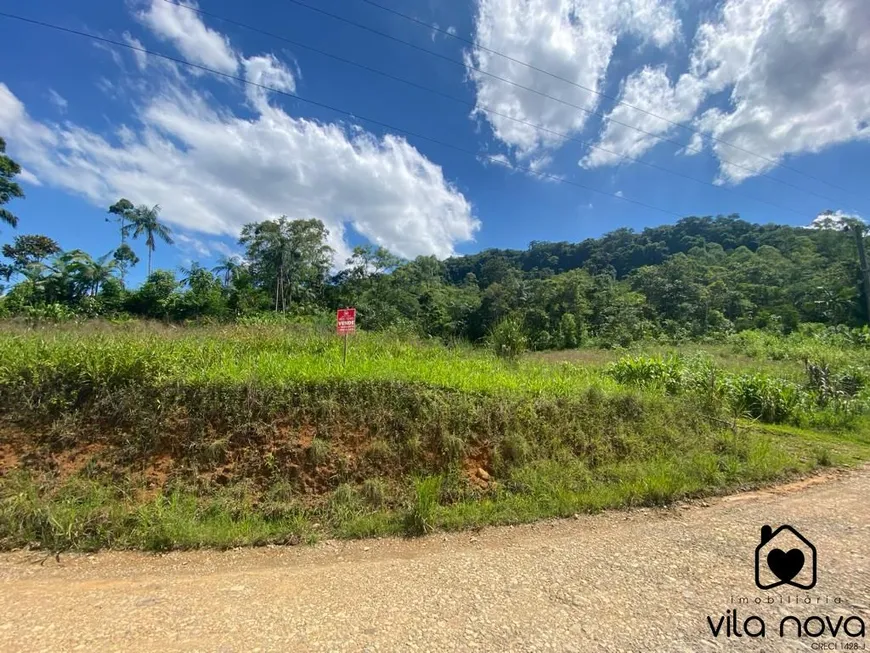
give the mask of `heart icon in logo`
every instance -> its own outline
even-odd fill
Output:
[[[802,569],[804,565],[805,559],[804,553],[798,549],[792,549],[787,552],[777,548],[770,551],[767,556],[767,563],[770,570],[783,582],[787,582],[794,578]]]

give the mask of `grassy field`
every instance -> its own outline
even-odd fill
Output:
[[[137,323],[120,326],[96,322],[77,326],[34,328],[4,324],[0,338],[0,547],[39,546],[53,551],[107,547],[156,549],[310,541],[324,536],[359,537],[520,522],[612,507],[650,505],[759,485],[830,465],[850,465],[870,458],[866,373],[870,366],[867,347],[804,336],[788,338],[746,333],[725,343],[643,347],[630,351],[575,350],[506,361],[467,346],[446,346],[397,335],[360,333],[352,338],[347,366],[342,365],[340,339],[299,326],[176,328]]]

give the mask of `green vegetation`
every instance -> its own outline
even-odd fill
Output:
[[[12,285],[0,294],[0,316],[22,317],[32,321],[140,317],[172,322],[242,323],[328,316],[338,307],[356,306],[361,327],[372,331],[393,329],[446,342],[457,340],[490,345],[500,354],[513,359],[525,350],[574,349],[578,347],[625,347],[652,340],[667,343],[718,340],[742,331],[762,329],[776,335],[791,334],[807,323],[852,329],[869,323],[868,275],[861,273],[865,228],[861,221],[827,212],[813,221],[813,228],[750,224],[736,216],[692,217],[637,233],[625,228],[577,243],[532,242],[526,250],[490,250],[440,261],[428,255],[405,261],[382,247],[357,246],[341,272],[330,274],[334,255],[325,226],[318,220],[269,219],[244,225],[238,243],[245,256],[228,256],[210,270],[195,262],[181,271],[152,270],[152,256],[159,241],[172,245],[172,230],[160,219],[160,206],[138,205],[123,197],[109,207],[106,221],[118,224],[120,247],[97,257],[80,250],[67,251],[47,235],[19,235],[3,246],[0,276]],[[0,206],[24,195],[13,179],[21,170],[4,152],[5,144],[0,138]],[[140,260],[129,242],[143,237],[148,261],[146,282],[134,289],[124,281]],[[18,218],[2,207],[0,221],[16,227]]]
[[[53,550],[117,547],[165,548],[303,542],[324,536],[357,537],[518,522],[620,506],[649,505],[761,484],[823,466],[844,465],[870,459],[870,432],[866,418],[868,350],[860,340],[845,347],[840,336],[826,331],[776,339],[743,335],[705,355],[696,348],[619,356],[613,362],[587,365],[524,358],[504,360],[483,349],[418,340],[403,334],[359,334],[353,339],[348,367],[341,366],[340,340],[311,326],[168,327],[141,323],[93,324],[35,328],[7,324],[0,341],[0,541],[6,547],[37,545]],[[720,355],[742,356],[759,364],[752,373],[726,369],[715,362]],[[822,357],[807,368],[800,357],[809,350]]]
[[[244,256],[228,256],[210,270],[196,262],[177,271],[150,269],[158,241],[170,247],[173,235],[155,207],[121,198],[105,214],[118,229],[119,247],[100,256],[64,248],[47,235],[20,234],[2,246],[0,314],[0,547],[40,546],[54,551],[112,546],[153,549],[310,541],[322,536],[359,537],[509,523],[622,506],[650,505],[761,484],[818,468],[870,460],[870,332],[858,252],[864,241],[864,224],[822,218],[811,229],[746,223],[737,217],[692,217],[637,233],[624,229],[578,243],[531,243],[527,250],[491,250],[441,261],[423,256],[404,261],[382,247],[356,247],[340,273],[330,274],[333,254],[322,222],[281,218],[249,223],[239,233]],[[13,179],[20,171],[0,140],[0,223],[15,228],[20,220],[4,206],[24,196]],[[362,332],[353,338],[347,367],[334,334],[334,308],[355,305]],[[147,255],[148,275],[138,288],[127,283],[142,238]]]
[[[5,154],[6,148],[6,141],[0,136],[0,223],[4,223],[13,227],[17,226],[18,222],[18,218],[3,206],[13,199],[18,198],[23,198],[24,194],[20,187],[12,178],[21,173],[20,165]]]

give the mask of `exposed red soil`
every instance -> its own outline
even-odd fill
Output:
[[[105,436],[96,441],[69,444],[70,440],[48,443],[8,424],[0,425],[0,477],[17,468],[50,475],[55,482],[62,482],[81,472],[90,464],[95,472],[122,476],[135,482],[137,497],[153,498],[175,478],[194,482],[198,487],[225,486],[243,480],[265,488],[279,480],[293,484],[301,494],[313,500],[329,492],[343,481],[361,482],[371,477],[398,480],[404,477],[408,466],[430,468],[436,465],[439,453],[424,445],[417,462],[411,463],[401,443],[386,444],[367,432],[351,430],[318,433],[318,428],[310,424],[295,426],[279,423],[270,426],[250,438],[228,438],[218,433],[203,436],[198,446],[179,446],[180,438],[167,437],[166,442],[173,442],[173,453],[163,451],[142,455],[123,450],[124,439]],[[486,443],[474,443],[469,447],[461,464],[464,478],[471,485],[485,492],[494,486],[491,447]],[[328,443],[329,451],[324,461],[316,464],[312,459],[311,448],[318,436]]]

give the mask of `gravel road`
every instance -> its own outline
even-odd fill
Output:
[[[788,651],[819,650],[819,645],[865,644],[866,639],[848,637],[779,635],[779,623],[784,615],[831,617],[855,615],[870,623],[870,467],[777,488],[661,510],[640,510],[419,539],[321,543],[315,546],[156,555],[114,552],[95,555],[63,555],[58,563],[24,551],[0,555],[0,650],[7,651],[370,651]],[[818,584],[811,590],[759,590],[754,583],[754,554],[762,525],[792,524],[814,543],[818,552]],[[766,638],[712,636],[706,617],[715,622],[736,607],[740,621],[753,614],[766,622]],[[848,627],[855,633],[858,621],[853,619]]]

